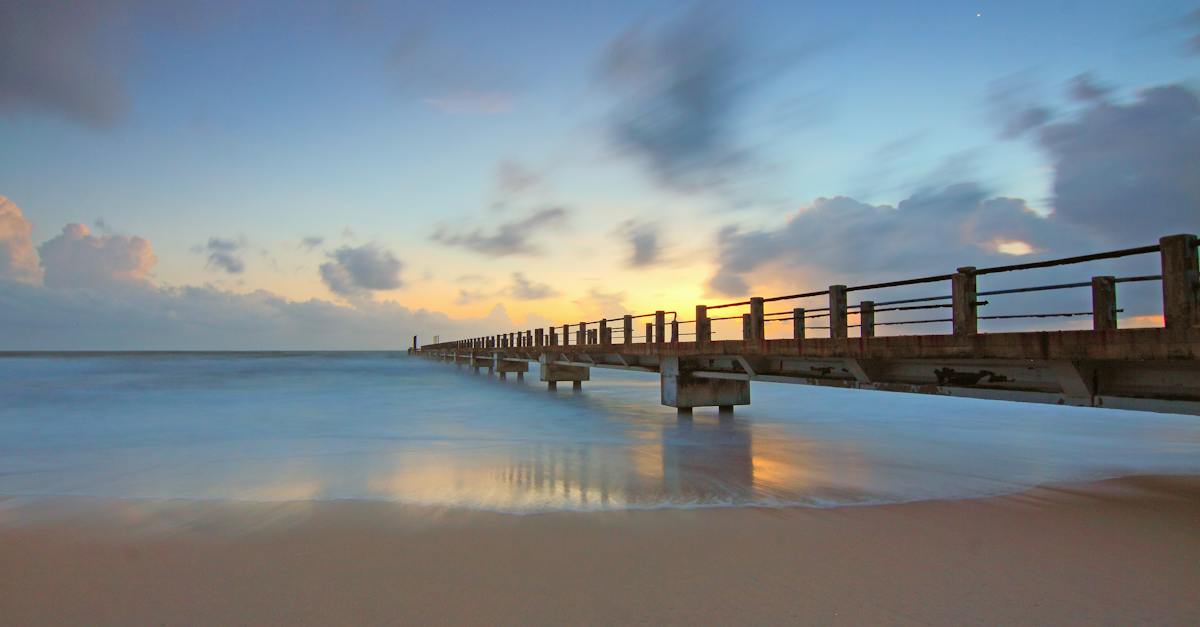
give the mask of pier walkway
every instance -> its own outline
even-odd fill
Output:
[[[751,380],[1075,405],[1200,414],[1200,274],[1196,235],[1163,236],[1158,244],[1073,257],[989,268],[959,267],[954,273],[857,286],[834,285],[825,290],[696,307],[693,319],[680,321],[677,312],[662,311],[415,346],[411,352],[493,374],[522,376],[537,363],[540,379],[553,389],[562,381],[579,388],[595,367],[660,373],[662,403],[687,414],[693,407],[716,406],[726,411],[750,403]],[[986,290],[977,289],[979,277],[1142,255],[1158,255],[1161,266],[1160,274],[1121,277],[1096,276],[1075,282]],[[990,299],[1007,295],[1090,288],[1092,310],[995,316],[979,315]],[[1161,327],[1118,329],[1118,286],[1146,282],[1160,282],[1162,299]],[[1091,317],[1091,328],[1048,331],[979,332],[979,320],[1068,318]],[[949,294],[886,299],[886,289],[948,284]],[[948,323],[950,334],[875,335],[884,328]],[[739,339],[713,339],[713,322],[741,320],[742,331]],[[950,314],[893,321],[881,319],[881,313],[914,311]],[[818,306],[769,311],[773,303],[819,299]],[[768,338],[767,323],[790,323],[790,337]],[[874,298],[850,303],[850,296],[868,293]],[[828,337],[809,337],[813,329]]]

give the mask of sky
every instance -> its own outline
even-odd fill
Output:
[[[459,337],[666,309],[689,313],[695,305],[892,279],[1151,243],[1161,235],[1200,231],[1200,6],[1194,1],[1004,1],[695,3],[691,2],[305,2],[95,0],[86,2],[0,2],[0,350],[404,348],[413,335]],[[1122,313],[1131,323],[1155,317],[1156,300],[1133,290]]]

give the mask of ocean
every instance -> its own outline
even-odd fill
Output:
[[[752,405],[737,408],[731,419],[701,408],[688,420],[659,403],[658,375],[594,369],[580,393],[563,384],[553,393],[537,380],[536,365],[524,382],[496,378],[398,353],[297,353],[179,353],[13,354],[0,356],[0,498],[79,496],[108,498],[279,501],[360,499],[516,513],[555,511],[736,506],[840,506],[975,497],[1018,492],[1037,485],[1153,473],[1200,474],[1200,417],[760,383],[752,383]]]

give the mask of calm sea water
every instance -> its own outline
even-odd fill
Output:
[[[519,512],[555,510],[750,505],[840,505],[979,496],[1017,491],[1038,484],[1144,473],[1200,473],[1200,417],[753,383],[753,405],[739,408],[731,421],[701,409],[688,421],[658,403],[658,376],[595,370],[580,394],[567,388],[551,393],[531,375],[524,383],[471,374],[469,370],[394,354],[299,353],[291,354],[140,354],[0,356],[0,496],[86,495],[104,497],[279,501],[353,498]]]

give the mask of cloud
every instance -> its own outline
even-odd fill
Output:
[[[39,264],[37,253],[31,241],[32,226],[17,205],[4,196],[0,196],[0,279],[9,279],[29,283],[40,283],[42,279],[42,270]]]
[[[632,267],[646,267],[657,263],[660,259],[662,251],[659,239],[660,235],[660,225],[653,223],[639,222],[635,220],[627,220],[618,227],[617,234],[626,239],[630,247],[630,253],[626,263]]]
[[[511,112],[514,98],[511,94],[503,92],[484,92],[467,90],[441,96],[424,98],[422,102],[428,106],[443,113],[457,115],[493,115]]]
[[[402,284],[400,277],[402,264],[392,253],[373,244],[367,244],[359,247],[343,246],[330,254],[331,261],[320,265],[320,272],[322,279],[332,292],[344,296],[355,296],[374,290],[386,290],[399,288]]]
[[[1036,214],[1019,199],[990,197],[977,185],[967,183],[918,192],[895,206],[866,204],[849,197],[820,198],[791,216],[780,228],[744,231],[728,226],[718,233],[718,268],[707,285],[715,293],[728,296],[743,296],[748,288],[747,276],[764,267],[778,262],[793,270],[804,269],[831,281],[836,278],[920,275],[924,273],[953,272],[954,264],[1011,262],[1011,255],[1000,250],[1007,244],[1008,251],[1021,250],[1013,242],[1025,243],[1030,251],[1061,250],[1081,247],[1078,239],[1054,222]]]
[[[97,0],[81,3],[48,0],[40,2],[0,2],[0,111],[47,110],[68,118],[98,127],[110,126],[120,119],[128,107],[124,86],[125,58],[131,38],[128,32],[130,9],[139,3],[132,0]]]
[[[1105,99],[1112,90],[1108,87],[1100,84],[1096,82],[1090,73],[1083,73],[1075,77],[1068,82],[1068,93],[1071,98],[1078,101],[1101,101]]]
[[[513,272],[512,277],[513,283],[510,292],[515,299],[522,300],[538,300],[547,298],[558,295],[558,291],[548,284],[535,282],[528,280],[521,272]]]
[[[72,290],[47,288],[19,283],[0,284],[0,329],[22,331],[0,333],[0,350],[269,350],[406,349],[415,333],[426,344],[438,333],[444,338],[477,336],[513,326],[501,310],[484,319],[453,319],[439,312],[409,308],[394,302],[359,301],[353,305],[342,305],[323,300],[291,301],[267,291],[240,294],[209,287],[158,288],[145,283],[120,290]]]
[[[1200,9],[1196,9],[1191,12],[1186,20],[1189,26],[1196,31],[1189,39],[1189,53],[1196,55],[1200,55]]]
[[[87,227],[81,224],[67,224],[58,236],[42,244],[39,248],[41,263],[45,273],[44,278],[46,287],[59,288],[98,288],[117,285],[136,285],[148,283],[150,272],[157,260],[148,241],[138,236],[104,235],[92,235]]]
[[[1051,160],[1054,168],[1054,204],[1056,217],[1114,243],[1143,244],[1165,234],[1200,231],[1200,119],[1200,96],[1184,85],[1168,85],[1142,90],[1132,102],[1118,103],[1094,99],[1073,114],[1038,126],[1035,141]]]
[[[323,237],[317,236],[309,236],[302,239],[298,247],[306,250],[310,252],[321,246],[325,241]]]
[[[629,311],[623,302],[626,297],[625,292],[608,292],[592,287],[585,296],[574,301],[578,305],[585,311],[588,316],[601,316],[608,318],[623,315]]]
[[[208,267],[215,267],[231,274],[241,274],[244,269],[244,262],[238,253],[244,246],[241,242],[213,237],[208,240],[204,249],[208,254]]]
[[[752,61],[746,42],[731,25],[731,20],[709,9],[698,9],[656,30],[640,24],[624,32],[608,46],[600,62],[601,80],[617,95],[618,103],[609,131],[615,146],[644,161],[661,184],[684,192],[717,187],[739,173],[747,164],[750,154],[742,145],[735,129],[742,120],[743,110],[755,88],[777,74],[769,61]]]
[[[461,288],[455,302],[460,305],[495,298],[510,297],[517,300],[539,300],[559,295],[559,291],[551,285],[530,280],[522,272],[513,272],[511,284],[498,290],[489,290],[483,287],[469,289]],[[481,283],[487,283],[471,275],[469,280],[460,277],[460,282]]]
[[[460,247],[488,257],[500,257],[514,255],[537,255],[541,250],[530,240],[540,231],[559,228],[567,222],[568,211],[561,207],[552,207],[540,210],[520,219],[500,224],[494,232],[490,234],[478,229],[465,233],[452,233],[443,227],[438,229],[431,237],[433,241],[452,247]]]

